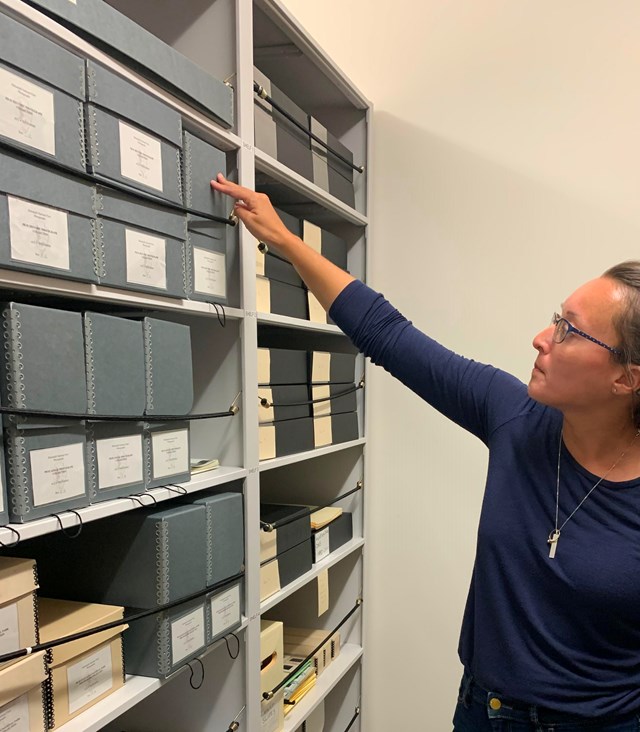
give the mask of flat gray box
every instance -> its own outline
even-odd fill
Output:
[[[318,560],[317,555],[328,534],[328,540],[329,554],[350,541],[353,537],[353,529],[352,514],[344,511],[341,515],[322,528],[317,530],[312,530],[311,541],[313,560],[315,564]]]
[[[215,303],[228,304],[229,287],[234,258],[229,246],[228,225],[202,218],[189,216],[187,228],[186,256],[185,273],[187,298],[192,300]]]
[[[275,348],[258,348],[258,385],[306,384],[309,380],[308,373],[308,352],[303,350]]]
[[[274,405],[268,409],[260,403],[258,407],[258,414],[260,422],[299,418],[311,416],[310,392],[307,384],[273,385],[269,387],[271,394],[269,401]],[[264,392],[261,388],[259,396]]]
[[[140,493],[145,490],[145,456],[143,422],[93,422],[87,423],[87,462],[90,502],[95,503]]]
[[[308,180],[313,181],[313,170],[312,153],[308,135],[270,105],[267,101],[255,96],[254,100],[255,146]],[[264,74],[254,67],[254,80],[264,88],[273,101],[287,111],[305,130],[309,131],[309,116],[270,81]]]
[[[348,412],[350,413],[331,414],[332,430],[332,445],[359,439],[359,433],[357,412]]]
[[[181,117],[175,110],[131,83],[93,62],[87,60],[87,103],[85,113],[87,126],[88,150],[87,170],[92,174],[177,204],[182,204],[180,153],[182,142]]]
[[[227,218],[232,207],[229,198],[211,188],[210,181],[220,172],[227,176],[227,165],[225,152],[206,142],[185,130],[183,134],[182,159],[183,167],[182,171],[184,205],[196,213],[202,213],[223,218]]]
[[[81,314],[67,311],[13,302],[4,303],[1,316],[4,334],[4,354],[0,366],[2,404],[13,408],[50,411],[62,415],[66,413],[86,414],[87,402],[84,360],[84,347]]]
[[[211,586],[221,582],[244,571],[244,529],[243,496],[241,492],[223,492],[189,500],[190,504],[204,507],[206,514],[207,540],[206,556],[207,560],[207,586]]]
[[[331,383],[344,384],[353,383],[355,380],[355,369],[356,355],[345,353],[331,352],[309,351],[310,367],[310,383],[315,384]],[[316,360],[324,360],[328,352],[329,366],[327,378],[318,378],[314,366]]]
[[[261,312],[281,315],[301,319],[308,319],[308,309],[307,290],[300,287],[269,279],[269,294],[268,299],[258,300],[257,308]]]
[[[176,95],[200,107],[226,128],[233,127],[233,90],[222,82],[214,78],[193,62],[102,0],[86,0],[76,3],[65,0],[29,0],[31,4],[41,9],[67,26],[72,28],[101,48],[106,49],[113,55],[124,60],[142,75],[147,76]]]
[[[98,282],[98,266],[95,242],[93,201],[93,186],[88,182],[4,150],[0,150],[0,266],[63,278],[91,282]]]
[[[67,510],[86,506],[89,502],[88,481],[86,467],[86,439],[84,423],[79,422],[13,417],[5,417],[4,426],[5,457],[8,476],[9,516],[11,522],[21,523]]]
[[[322,397],[322,393],[328,388],[329,392],[329,399],[326,401],[316,402],[312,405],[314,416],[319,416],[319,414],[329,414],[333,415],[357,411],[357,402],[355,384],[329,384],[320,386],[316,385],[317,388],[312,387],[311,395],[314,400]]]
[[[272,423],[275,428],[276,457],[279,457],[314,449],[315,445],[313,418],[299,418],[277,421]]]
[[[95,207],[98,217],[96,224],[96,241],[98,252],[100,283],[112,287],[164,295],[169,297],[184,298],[186,293],[185,271],[186,221],[185,215],[145,200],[135,198],[123,192],[110,190],[98,185],[95,196]]]
[[[83,104],[85,97],[85,81],[83,60],[5,14],[0,12],[0,93],[10,114],[0,120],[0,138],[7,143],[37,156],[78,171],[85,171],[85,158]]]
[[[143,417],[145,406],[145,365],[142,322],[93,312],[84,312],[83,317],[83,324],[85,351],[85,366],[87,385],[88,414]]]
[[[147,489],[168,485],[178,482],[187,482],[191,481],[190,464],[190,427],[189,422],[178,421],[144,423],[145,477],[145,484]]]
[[[190,326],[147,317],[143,319],[143,326],[146,384],[146,398],[145,415],[187,415],[193,407],[193,373]]]

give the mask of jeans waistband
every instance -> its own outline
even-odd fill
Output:
[[[596,718],[576,715],[526,703],[487,689],[480,685],[472,675],[465,670],[460,690],[461,701],[468,703],[472,700],[485,706],[490,719],[510,719],[515,721],[539,723],[545,725],[584,725],[585,730],[592,726],[598,726],[621,723],[638,718],[638,712],[632,712],[618,715],[602,716]]]

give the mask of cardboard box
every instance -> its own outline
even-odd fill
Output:
[[[96,63],[87,60],[87,103],[85,112],[87,123],[87,169],[92,174],[178,204],[182,204],[180,153],[182,142],[181,118],[178,112],[151,95]]]
[[[66,0],[31,0],[31,4],[76,30],[82,36],[89,39],[93,44],[124,61],[140,73],[177,96],[199,107],[225,128],[233,127],[233,90],[222,82],[214,78],[193,62],[102,0],[83,0],[77,3]]]
[[[31,647],[38,643],[38,621],[36,603],[36,591],[38,587],[36,563],[33,559],[26,559],[6,557],[0,557],[0,655]],[[0,669],[15,662],[9,661],[0,665]]]
[[[0,266],[8,268],[63,278],[98,283],[98,265],[95,244],[93,201],[93,186],[88,182],[4,150],[0,150]]]
[[[96,227],[96,245],[98,249],[99,279],[100,283],[107,286],[162,295],[169,297],[184,298],[186,294],[184,270],[186,230],[186,215],[139,198],[99,186],[96,190],[96,209],[98,216]]]
[[[110,629],[51,648],[50,679],[47,686],[48,703],[53,715],[49,722],[51,729],[56,729],[86,710],[124,685],[124,676],[121,633],[129,626],[123,624]],[[42,643],[54,640],[123,618],[123,607],[39,598],[38,605],[40,620],[40,639]]]
[[[3,109],[0,119],[0,136],[4,142],[39,157],[78,171],[85,171],[83,103],[85,96],[85,82],[83,60],[5,14],[0,13],[0,47],[1,51],[0,74],[0,93]]]
[[[261,693],[269,692],[279,684],[284,676],[283,665],[283,622],[268,620],[261,620],[260,647],[261,668],[260,675]],[[282,732],[284,723],[284,692],[282,688],[271,700],[261,701],[261,732]]]
[[[42,650],[25,657],[8,666],[0,668],[0,730],[18,730],[26,732],[44,732],[48,729],[44,683],[47,677],[47,670],[45,662],[45,654]]]

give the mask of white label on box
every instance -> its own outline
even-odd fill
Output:
[[[279,713],[279,707],[282,703],[282,697],[277,696],[269,701],[261,701],[261,732],[276,732],[278,729],[280,716]]]
[[[17,650],[21,647],[19,633],[18,608],[17,601],[5,607],[0,608],[0,655]]]
[[[325,528],[317,532],[314,534],[315,548],[315,561],[318,562],[327,557],[330,553],[329,542],[329,528]]]
[[[68,214],[64,211],[17,198],[7,196],[9,214],[11,258],[20,261],[38,264],[68,271],[70,267],[68,221]]]
[[[0,134],[21,143],[42,151],[55,156],[55,117],[53,93],[11,72],[4,68],[0,68]]]
[[[226,254],[215,252],[209,250],[193,247],[194,269],[194,289],[196,293],[207,294],[222,297],[226,297]]]
[[[211,599],[210,603],[212,623],[212,633],[214,637],[229,628],[237,624],[240,619],[240,586],[235,586],[229,590]]]
[[[128,283],[134,283],[167,290],[166,267],[166,240],[137,230],[125,229],[126,245],[126,278]]]
[[[30,460],[34,506],[38,506],[68,499],[85,494],[85,479],[84,446],[82,442],[69,445],[30,451]]]
[[[28,695],[24,694],[0,708],[0,732],[30,732],[31,729],[29,715],[29,710]]]
[[[163,191],[162,151],[160,141],[136,128],[119,121],[120,156],[121,166],[121,176],[136,181],[159,191]]]
[[[121,437],[101,439],[96,441],[99,482],[99,490],[140,482],[143,480],[143,453],[142,438],[139,434]]]
[[[331,353],[326,352],[314,351],[312,355],[312,382],[319,383],[330,382]]]
[[[111,644],[107,645],[98,651],[85,656],[81,661],[67,667],[67,675],[69,707],[69,714],[73,714],[113,688],[113,674]]]
[[[172,665],[177,664],[183,659],[203,648],[205,644],[204,624],[204,608],[200,607],[171,623],[172,659]]]
[[[181,430],[152,433],[153,475],[154,479],[190,472],[189,459],[189,446],[188,429]]]
[[[321,417],[331,415],[331,393],[329,384],[325,385],[317,386],[312,387],[313,412],[314,417]],[[320,399],[324,401],[314,401]]]

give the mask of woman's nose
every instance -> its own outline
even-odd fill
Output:
[[[545,352],[549,350],[551,346],[554,327],[553,325],[549,325],[538,333],[533,339],[532,344],[534,348],[540,352]]]

